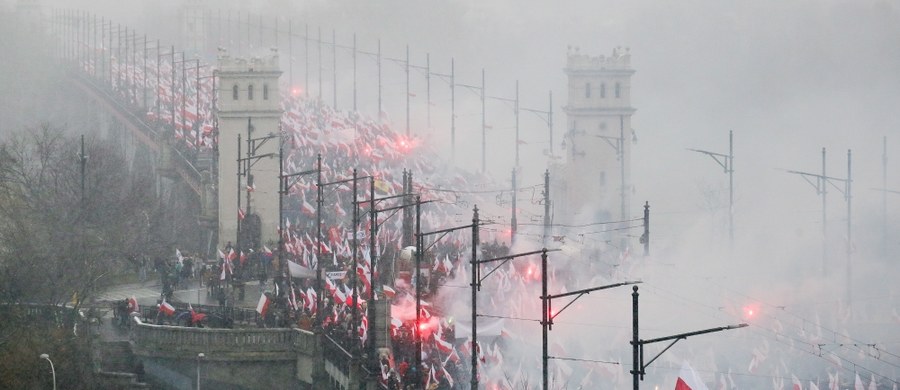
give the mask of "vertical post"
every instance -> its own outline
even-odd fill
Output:
[[[377,53],[377,67],[378,89],[378,118],[383,120],[382,93],[382,60],[381,45],[381,41],[379,38],[378,42]]]
[[[357,46],[357,41],[356,34],[354,31],[353,36],[353,53],[352,57],[353,63],[353,111],[355,112],[358,110],[357,105],[357,51],[358,53]]]
[[[883,136],[883,147],[882,166],[883,170],[882,175],[883,182],[882,189],[882,204],[883,208],[882,215],[883,234],[882,241],[882,256],[887,257],[887,235],[888,237],[887,228],[887,160],[888,162],[887,153],[887,137]]]
[[[186,85],[186,67],[187,61],[184,52],[183,53],[181,64],[182,65],[181,102],[181,111],[180,115],[181,119],[182,133],[186,127],[186,115],[185,117],[186,105],[187,94]],[[250,138],[248,133],[248,143]],[[249,147],[248,149],[248,155],[250,152]]]
[[[287,35],[288,43],[289,72],[289,85],[292,91],[294,87],[293,80],[293,71],[294,67],[293,46],[292,42],[293,38],[292,27],[292,19],[288,19],[288,37]],[[308,86],[304,86],[304,88],[308,88]]]
[[[358,194],[358,172],[356,168],[353,169],[352,200],[352,232],[353,236],[352,241],[352,262],[351,277],[352,301],[351,314],[352,322],[350,339],[354,341],[351,345],[354,356],[358,355],[359,349],[359,336],[358,332],[360,322],[358,309],[359,305],[358,284],[359,276],[357,275],[358,259],[358,245],[357,232],[359,221],[358,204],[357,206]],[[369,303],[374,305],[374,302]]]
[[[486,173],[486,119],[485,102],[486,98],[485,81],[485,72],[483,67],[482,72],[481,95],[482,117],[482,160],[481,173]]]
[[[823,236],[822,247],[822,267],[823,277],[827,272],[827,246],[828,248],[827,239],[828,241],[827,232],[827,224],[826,201],[827,188],[826,169],[826,148],[822,147],[822,177],[820,187],[821,187],[820,191],[822,199],[822,232]]]
[[[370,240],[369,245],[371,265],[370,266],[370,279],[372,288],[370,289],[368,309],[368,320],[369,326],[373,329],[377,329],[376,324],[375,286],[381,284],[376,281],[377,254],[376,247],[377,223],[377,219],[375,199],[375,177],[369,177],[370,187],[370,210],[369,214],[370,220]],[[369,350],[372,372],[374,373],[378,366],[376,352],[378,331],[371,331],[368,338],[370,347]]]
[[[644,249],[644,256],[649,256],[650,240],[650,231],[649,227],[650,223],[650,208],[649,203],[650,202],[646,201],[644,207],[644,218],[643,216],[644,232],[642,237],[642,241]]]
[[[316,266],[317,270],[317,282],[316,286],[317,296],[317,302],[316,319],[317,329],[321,329],[324,309],[322,304],[323,294],[322,266],[321,265],[323,261],[321,247],[321,231],[323,195],[322,182],[322,156],[320,152],[317,156],[317,177],[316,222],[316,240],[317,262]]]
[[[549,310],[550,299],[548,297],[548,287],[547,252],[546,248],[544,248],[541,255],[542,294],[541,296],[542,304],[542,318],[541,322],[542,328],[542,390],[548,390],[548,377],[548,330],[551,320]]]
[[[551,226],[550,217],[550,178],[549,169],[545,170],[544,181],[544,230],[542,238],[542,245],[546,246],[547,239],[550,234],[550,224]]]
[[[161,121],[161,113],[160,84],[160,71],[161,73],[160,66],[162,54],[160,45],[160,41],[158,38],[156,46],[157,50],[156,73],[156,82],[155,86],[156,94],[156,121]]]
[[[147,74],[148,76],[147,67],[147,57],[148,53],[147,42],[147,37],[145,33],[144,38],[143,66],[143,82],[142,103],[142,107],[146,110],[148,106],[147,103]]]
[[[409,65],[409,46],[407,43],[406,48],[406,56],[404,65],[405,67],[405,71],[406,101],[406,136],[410,138],[410,88]]]
[[[196,60],[196,70],[195,68],[196,76],[195,113],[196,121],[198,122],[194,124],[196,137],[195,142],[198,151],[201,144],[201,125],[203,122],[200,118],[200,95],[201,91],[200,76],[200,60],[198,57]],[[279,175],[282,173],[279,171]]]
[[[421,356],[422,352],[421,317],[421,287],[422,283],[420,271],[424,247],[421,232],[421,201],[420,196],[416,195],[416,239],[415,278],[416,312],[416,328],[415,332],[416,336],[415,340],[416,344],[415,367],[416,373],[415,378],[417,387],[422,385],[422,365]]]
[[[400,210],[401,214],[401,242],[403,247],[411,245],[410,241],[411,221],[411,215],[412,211],[410,211],[409,207],[405,207]],[[407,206],[411,205],[411,195],[407,185],[408,173],[404,167],[402,174],[402,192],[405,196],[401,200],[403,206]]]
[[[451,156],[451,161],[455,166],[455,141],[456,137],[455,130],[455,117],[456,119],[455,110],[455,62],[454,58],[451,58],[451,72],[450,77],[451,99]]]
[[[176,67],[174,45],[171,45],[171,60],[172,64],[171,75],[171,87],[170,91],[172,96],[171,103],[172,126],[174,131],[176,126],[176,116],[175,118],[176,108],[175,106],[176,102],[176,86],[175,82],[176,72]],[[238,154],[238,158],[240,158],[240,154]]]
[[[472,337],[471,354],[471,362],[470,389],[479,389],[478,385],[479,381],[478,375],[477,326],[477,291],[480,286],[478,271],[477,259],[479,238],[479,218],[477,205],[473,208],[472,231],[472,244],[471,263],[471,305],[472,309],[471,316],[471,333]]]
[[[110,21],[109,24],[108,48],[109,58],[109,65],[108,69],[109,77],[109,82],[111,88],[113,85],[113,81],[112,58],[112,48],[113,40],[112,25],[112,21]],[[116,58],[117,63],[119,58]]]
[[[852,212],[852,202],[851,190],[852,188],[851,151],[849,148],[847,154],[847,178],[846,183],[845,198],[847,205],[847,241],[846,246],[847,288],[847,298],[848,310],[851,306],[852,292],[852,233]]]
[[[284,161],[283,144],[279,139],[279,184],[278,207],[278,231],[279,235],[278,242],[278,260],[280,264],[285,260],[284,251],[284,238],[285,234],[284,229],[285,229],[283,215],[283,197],[288,191],[287,187],[288,183],[284,173]]]
[[[322,101],[322,26],[319,26],[319,37],[316,43],[318,43],[319,51],[319,100]]]
[[[510,224],[511,222],[510,247],[514,243],[517,231],[517,175],[516,168],[512,168],[512,184],[511,217]]]
[[[238,248],[241,248],[241,242],[240,240],[241,236],[240,232],[241,228],[241,219],[239,215],[241,211],[241,135],[242,134],[238,133],[237,148],[237,156],[236,160],[237,164],[237,183],[236,187],[237,193],[237,215],[233,216],[237,218],[235,246]],[[250,120],[248,117],[248,129],[250,125]]]
[[[304,43],[305,55],[304,53],[305,63],[305,82],[304,86],[308,97],[309,85],[309,29],[309,25],[307,22],[305,25]]]
[[[515,167],[519,167],[519,161],[520,163],[519,155],[520,140],[519,115],[519,80],[516,80],[515,87],[515,101],[514,105],[515,119]]]
[[[620,115],[620,135],[617,141],[618,145],[618,156],[620,164],[620,175],[621,181],[620,185],[621,189],[621,204],[620,219],[624,221],[630,219],[628,211],[625,168],[626,163],[625,160],[624,123],[624,115]]]
[[[426,101],[427,121],[427,125],[430,130],[431,127],[431,85],[430,78],[431,80],[430,61],[430,53],[426,53]]]
[[[332,65],[333,73],[333,78],[332,82],[333,86],[333,109],[338,111],[337,98],[337,77],[336,54],[336,49],[337,45],[336,40],[336,32],[333,28],[332,41],[332,59],[333,61]]]
[[[641,375],[643,370],[639,357],[639,351],[641,348],[639,337],[639,322],[638,299],[639,295],[637,286],[633,286],[632,301],[632,314],[633,320],[632,335],[632,339],[631,343],[632,347],[632,369],[630,372],[633,378],[633,390],[639,390],[639,375]]]
[[[733,130],[729,130],[729,155],[727,167],[728,167],[729,181],[729,236],[732,247],[734,243],[734,190],[733,183],[734,163],[733,140]]]
[[[554,155],[553,132],[553,96],[552,89],[549,93],[549,99],[548,122],[549,144],[549,155],[552,159]]]

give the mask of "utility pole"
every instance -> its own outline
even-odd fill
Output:
[[[640,239],[640,243],[643,244],[644,252],[644,257],[649,256],[650,232],[649,228],[650,224],[650,208],[648,200],[644,206],[644,214],[643,221],[644,231]]]
[[[316,41],[318,44],[319,50],[319,54],[318,58],[319,62],[319,101],[323,100],[322,99],[322,28],[323,27],[319,26],[319,37]]]
[[[486,95],[485,84],[485,71],[483,67],[482,70],[481,96],[482,114],[482,163],[481,172],[483,175],[486,171],[486,122],[485,99]]]
[[[827,186],[829,185],[841,192],[844,196],[847,203],[847,261],[848,265],[847,276],[847,297],[849,305],[850,293],[850,271],[851,243],[851,178],[851,152],[849,149],[847,156],[848,176],[846,179],[826,176],[825,163],[826,149],[822,147],[822,174],[816,174],[805,172],[788,170],[787,172],[801,176],[804,180],[815,188],[818,194],[822,196],[823,236],[823,244],[822,269],[823,275],[826,274],[827,266],[827,244],[828,240],[826,227],[827,223],[826,214],[826,200]],[[843,188],[834,183],[844,183]]]
[[[332,81],[333,91],[333,108],[336,112],[338,110],[337,99],[337,78],[336,53],[337,44],[336,39],[336,32],[333,28],[332,41],[332,59],[333,77]]]
[[[511,217],[510,222],[511,226],[510,241],[510,246],[515,243],[515,241],[517,230],[517,191],[516,168],[512,168],[512,189],[511,212]]]
[[[748,324],[744,323],[689,332],[669,336],[646,340],[640,340],[638,324],[639,320],[638,313],[638,287],[634,285],[632,296],[632,313],[633,317],[632,340],[630,343],[632,346],[633,368],[630,372],[633,378],[633,390],[639,390],[640,386],[639,383],[643,380],[646,373],[645,369],[664,353],[680,340],[693,336],[741,328],[749,326]],[[644,364],[644,345],[663,341],[673,341],[655,356]]]
[[[406,48],[406,56],[404,64],[405,68],[405,73],[406,81],[405,79],[406,93],[406,135],[408,139],[410,135],[410,78],[409,47],[407,43]]]
[[[416,350],[415,359],[415,378],[417,386],[422,384],[422,362],[421,358],[422,353],[421,316],[421,288],[422,282],[420,273],[424,246],[421,231],[421,198],[417,194],[415,203],[416,217],[416,244],[415,275],[416,316],[415,335]]]
[[[704,150],[692,149],[689,148],[688,150],[704,154],[710,157],[719,165],[723,168],[725,173],[729,175],[729,209],[728,213],[729,217],[729,235],[730,243],[733,247],[734,239],[734,222],[733,218],[734,214],[734,200],[733,177],[734,170],[733,163],[734,158],[733,149],[733,131],[729,130],[729,154],[724,154],[716,153]]]
[[[547,240],[550,234],[551,222],[550,211],[551,211],[550,188],[550,178],[549,169],[546,169],[544,177],[544,191],[543,193],[544,197],[543,201],[544,205],[544,230],[542,240],[544,246],[546,246]]]

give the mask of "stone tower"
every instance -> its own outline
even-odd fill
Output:
[[[240,240],[243,249],[252,248],[254,243],[265,244],[270,241],[277,241],[279,164],[278,155],[280,143],[281,96],[279,90],[279,78],[281,74],[277,52],[274,48],[265,58],[232,58],[223,50],[219,51],[217,73],[219,80],[219,87],[217,103],[218,127],[218,239],[220,248],[230,241],[237,246]],[[237,240],[239,196],[241,209],[246,215],[240,224],[242,239]],[[238,184],[238,158],[245,160],[240,163],[241,176]],[[248,239],[248,233],[254,237]]]
[[[594,57],[579,53],[579,49],[570,47],[567,54],[568,101],[564,108],[567,118],[567,130],[564,137],[565,164],[555,176],[556,202],[555,212],[559,221],[605,221],[629,219],[631,190],[630,179],[630,164],[632,137],[631,117],[635,111],[630,102],[630,80],[635,71],[630,66],[629,49],[614,48],[611,56]]]

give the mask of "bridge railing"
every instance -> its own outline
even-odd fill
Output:
[[[323,355],[325,363],[325,370],[331,382],[332,388],[349,389],[350,385],[351,367],[353,354],[341,347],[339,343],[326,334],[323,341]]]
[[[256,325],[260,323],[261,319],[260,315],[255,309],[241,307],[227,306],[223,309],[222,307],[216,305],[194,304],[190,305],[196,312],[211,315],[219,316],[223,318],[230,319],[233,324],[246,325]],[[159,309],[155,306],[145,306],[141,307],[141,315],[148,323],[152,323],[156,317]],[[169,302],[178,311],[187,311],[189,307],[187,303],[177,302]],[[210,326],[222,328],[222,326],[217,325],[210,322]]]
[[[128,117],[131,122],[139,128],[139,130],[149,137],[154,140],[159,140],[158,133],[146,120],[135,112],[143,112],[145,108],[134,106],[130,106],[116,96],[115,92],[107,85],[98,83],[95,79],[86,76],[80,73],[76,73],[80,81],[90,86],[99,94],[106,98],[107,102],[117,108]],[[201,175],[199,171],[188,157],[177,148],[172,148],[181,164],[180,167],[183,173],[187,175],[186,179],[190,180],[195,183],[200,183],[201,179]]]
[[[195,328],[149,324],[142,321],[139,317],[135,317],[131,335],[131,339],[137,349],[150,353],[174,354],[203,353],[220,353],[220,357],[229,354],[242,355],[250,353],[273,353],[293,356],[296,352],[295,345],[312,345],[314,335],[310,332],[297,329],[285,328],[259,329],[221,329]]]

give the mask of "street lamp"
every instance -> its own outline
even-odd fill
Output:
[[[205,358],[205,354],[203,353],[198,353],[197,358],[197,375],[196,390],[200,390],[201,387],[200,382],[200,364],[201,360]]]
[[[48,354],[44,353],[39,356],[39,358],[47,360],[50,363],[53,381],[53,389],[56,390],[56,386],[55,369],[53,363],[50,359]]]

